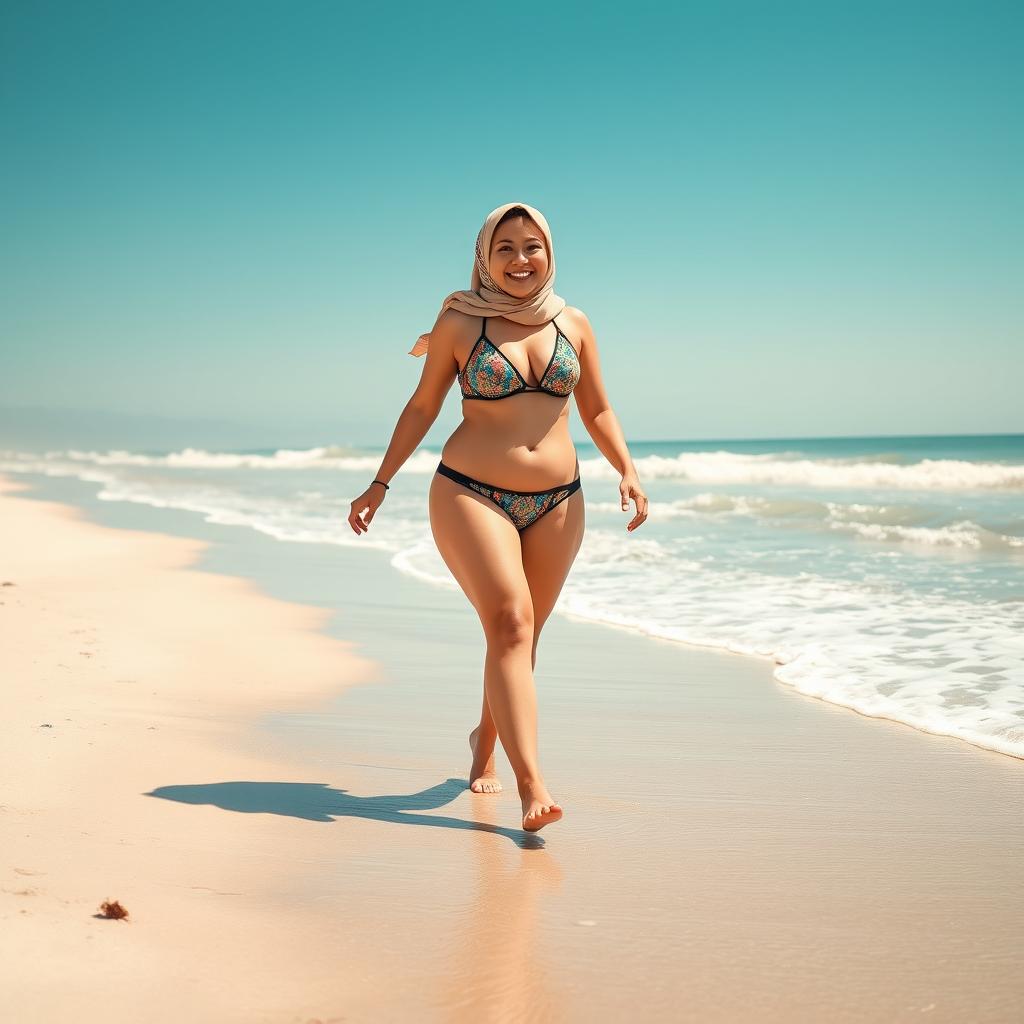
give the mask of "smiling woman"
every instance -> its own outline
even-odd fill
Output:
[[[444,300],[438,322],[446,310],[453,309],[471,316],[501,316],[517,324],[535,326],[549,322],[565,308],[565,300],[554,294],[553,285],[556,267],[549,226],[540,212],[523,204],[507,204],[490,213],[477,237],[470,289],[451,293]],[[530,257],[517,264],[512,262],[507,255],[496,260],[498,244],[514,248],[530,248]],[[410,353],[418,357],[428,351],[432,331],[420,336]],[[529,288],[516,287],[522,281],[505,275],[505,270],[535,271],[526,278]],[[542,264],[544,274],[537,273]],[[496,235],[500,226],[501,238]],[[540,251],[534,248],[540,242]]]
[[[554,607],[584,537],[584,504],[577,456],[568,430],[570,396],[596,445],[621,476],[620,491],[623,510],[635,501],[636,513],[626,527],[631,532],[646,520],[648,503],[602,381],[596,340],[587,317],[554,293],[555,260],[549,225],[540,212],[524,204],[510,203],[491,211],[478,235],[470,290],[449,294],[432,330],[419,339],[411,354],[427,356],[419,384],[400,418],[375,480],[352,504],[348,522],[357,535],[367,531],[394,475],[422,440],[456,378],[463,394],[463,421],[445,444],[429,493],[430,526],[441,556],[479,615],[487,643],[481,718],[469,737],[472,754],[470,786],[478,794],[500,791],[492,752],[499,737],[516,776],[525,830],[534,832],[563,816],[540,771],[537,747],[537,711],[533,673],[541,630]]]
[[[543,280],[547,275],[549,263],[545,244],[521,207],[516,207],[509,211],[507,220],[502,224],[500,233],[505,236],[497,239],[493,245],[493,253],[489,269],[492,278],[504,276],[508,282],[508,289],[512,294],[525,296],[529,295],[536,280]]]

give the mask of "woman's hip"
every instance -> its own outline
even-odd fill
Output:
[[[448,465],[442,459],[437,468],[434,479],[446,478],[462,489],[473,493],[502,510],[517,531],[522,532],[539,521],[581,489],[581,483],[578,473],[578,462],[572,480],[548,488],[525,490],[511,489],[498,484],[492,484],[463,473]]]

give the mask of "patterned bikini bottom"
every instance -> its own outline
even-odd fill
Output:
[[[568,484],[542,491],[517,491],[500,488],[484,483],[459,472],[440,462],[436,472],[490,499],[508,514],[517,530],[521,532],[537,521],[559,504],[581,488],[581,483],[578,476]]]

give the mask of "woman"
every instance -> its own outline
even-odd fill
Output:
[[[367,530],[393,476],[422,441],[456,377],[463,395],[463,421],[446,442],[428,494],[431,529],[440,554],[480,617],[487,645],[481,718],[469,737],[472,754],[470,786],[477,794],[500,791],[492,755],[499,737],[516,776],[525,830],[533,832],[562,817],[563,810],[547,789],[538,764],[536,702],[533,674],[540,631],[552,611],[584,534],[584,501],[568,423],[570,394],[575,394],[578,411],[595,444],[621,475],[620,492],[623,511],[634,501],[637,510],[626,528],[631,532],[646,520],[648,504],[602,382],[596,342],[587,317],[553,293],[555,263],[549,227],[539,211],[520,203],[502,205],[490,213],[478,235],[471,290],[449,294],[431,332],[420,337],[410,354],[427,354],[420,382],[401,415],[374,482],[352,503],[348,522],[357,535]]]

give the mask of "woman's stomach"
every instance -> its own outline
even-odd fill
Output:
[[[568,401],[560,402],[544,395],[524,395],[494,402],[474,401],[463,403],[464,420],[448,439],[442,449],[441,458],[446,465],[480,481],[514,490],[539,490],[571,481],[576,476],[576,453],[568,428]],[[500,404],[509,408],[494,408]]]

